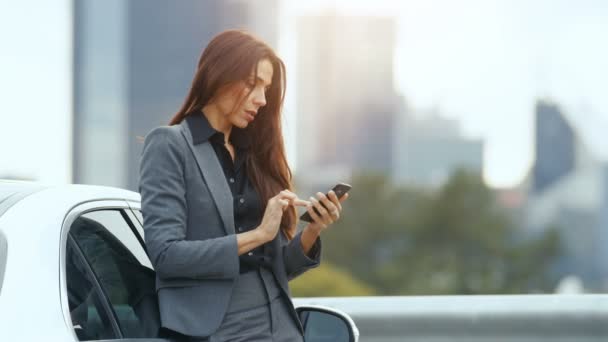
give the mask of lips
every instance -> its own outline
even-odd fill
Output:
[[[254,111],[248,111],[250,110],[246,111],[245,112],[246,117],[249,122],[253,121],[257,113]]]

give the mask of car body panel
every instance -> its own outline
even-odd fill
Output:
[[[18,181],[12,181],[0,180],[0,217],[13,205],[19,201],[23,198],[44,188],[43,186],[28,182]]]
[[[6,238],[7,246],[7,259],[0,299],[0,328],[2,339],[10,337],[14,340],[34,341],[41,337],[41,331],[47,336],[51,336],[63,341],[73,341],[75,337],[70,322],[66,321],[61,296],[64,278],[60,276],[60,246],[62,246],[60,230],[69,212],[79,205],[103,200],[122,201],[124,208],[128,207],[125,200],[138,201],[140,196],[134,192],[108,187],[73,185],[44,188],[23,198],[11,206],[0,218],[0,229]],[[46,264],[53,267],[39,267]],[[37,212],[31,212],[34,207]]]

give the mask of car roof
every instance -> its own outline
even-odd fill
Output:
[[[45,186],[37,183],[26,181],[6,180],[0,179],[0,216],[2,216],[9,208],[22,199],[29,195],[39,191],[46,188]]]
[[[113,187],[94,185],[71,184],[51,185],[45,185],[39,183],[24,181],[0,180],[0,217],[16,204],[27,197],[37,197],[43,194],[47,197],[62,199],[62,202],[70,203],[74,204],[91,200],[106,199],[120,199],[130,201],[139,202],[140,197],[138,193],[129,190]]]

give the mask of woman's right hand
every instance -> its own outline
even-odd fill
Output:
[[[283,213],[290,205],[297,206],[307,206],[309,202],[298,198],[296,194],[288,190],[284,190],[275,196],[269,199],[265,211],[262,221],[258,229],[262,237],[265,242],[273,240],[278,232],[282,218]]]

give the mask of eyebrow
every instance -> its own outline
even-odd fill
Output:
[[[257,76],[256,82],[261,82],[265,84],[265,80],[263,79],[259,76]],[[269,86],[267,87],[271,86],[272,82],[269,83],[265,86]],[[249,77],[253,79],[255,77],[252,75]]]

